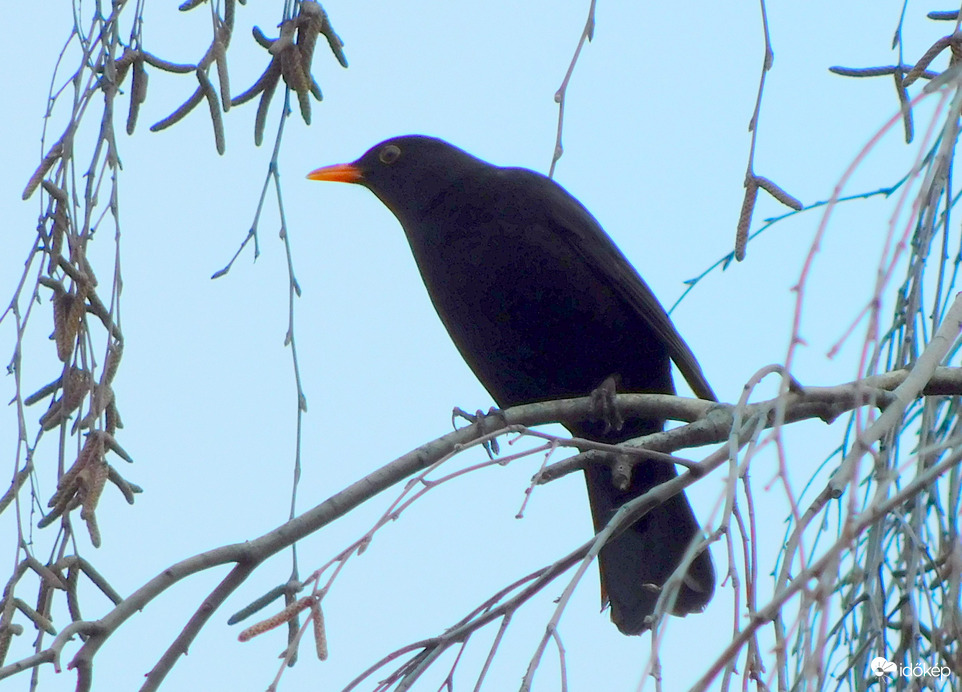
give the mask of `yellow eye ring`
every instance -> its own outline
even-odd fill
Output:
[[[401,151],[399,147],[393,144],[389,144],[383,147],[379,153],[379,160],[383,163],[389,165],[394,163],[401,156]]]

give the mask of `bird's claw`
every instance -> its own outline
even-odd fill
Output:
[[[624,424],[624,420],[617,406],[616,397],[620,376],[616,374],[611,374],[599,386],[590,393],[595,419],[605,423],[604,434],[614,431],[620,431]]]
[[[456,421],[460,418],[466,420],[472,424],[478,424],[481,428],[481,434],[484,435],[488,433],[486,422],[490,416],[500,413],[500,410],[492,406],[486,414],[479,409],[473,414],[467,412],[459,407],[454,407],[452,414],[452,425],[456,428]],[[496,437],[482,443],[488,455],[492,460],[501,452]]]

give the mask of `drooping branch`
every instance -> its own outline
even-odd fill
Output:
[[[164,570],[97,621],[101,627],[92,632],[69,666],[81,672],[90,670],[96,653],[127,620],[181,579],[219,565],[234,564],[235,568],[208,597],[154,670],[145,689],[155,689],[217,608],[266,559],[350,512],[356,507],[440,459],[500,431],[525,432],[528,427],[551,423],[590,420],[596,413],[591,397],[529,404],[491,413],[477,422],[432,441],[395,460],[290,521],[252,541],[220,547],[188,558]],[[647,394],[619,394],[615,402],[624,417],[661,417],[690,422],[677,428],[626,443],[625,448],[642,448],[667,453],[690,447],[727,442],[730,436],[735,406],[675,396]],[[892,391],[909,376],[909,371],[901,370],[833,387],[804,387],[783,398],[746,405],[740,419],[762,426],[770,425],[777,405],[783,406],[785,424],[815,418],[831,422],[842,413],[864,405],[884,409],[891,402]],[[634,522],[638,515],[697,481],[727,458],[727,448],[707,466],[703,464],[652,491],[626,510],[619,522]],[[962,368],[938,368],[922,390],[923,396],[962,395]],[[544,468],[538,482],[547,482],[579,468],[605,459],[605,451],[591,450]],[[31,661],[18,661],[0,669],[0,680],[22,670],[26,666],[47,662],[50,657],[31,657]],[[577,560],[591,549],[590,543],[578,551],[567,557]],[[578,439],[564,443],[578,448]],[[492,618],[486,617],[475,625],[486,624]],[[637,454],[628,454],[638,464]],[[662,458],[653,463],[666,463]]]

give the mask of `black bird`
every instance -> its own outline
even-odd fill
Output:
[[[586,208],[554,181],[532,170],[493,166],[440,139],[414,135],[394,138],[376,145],[355,162],[316,169],[307,178],[361,184],[369,189],[399,218],[433,305],[461,355],[500,407],[588,395],[614,375],[622,392],[675,393],[669,365],[673,359],[699,398],[716,400],[696,360],[647,285]],[[699,528],[686,497],[680,493],[653,510],[605,546],[600,555],[602,597],[610,602],[613,621],[624,634],[638,634],[648,629],[659,589],[674,571]],[[673,467],[658,461],[636,465],[628,489],[615,488],[608,464],[591,465],[585,472],[595,531],[602,529],[620,505],[677,475]],[[694,558],[674,604],[673,615],[701,612],[714,593],[714,569],[707,549]],[[663,430],[664,420],[634,420],[613,431],[602,421],[565,425],[575,436],[612,443]]]

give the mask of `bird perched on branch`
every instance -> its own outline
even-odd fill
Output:
[[[593,394],[603,383],[617,381],[619,391],[674,394],[670,363],[674,361],[698,397],[716,400],[696,360],[645,282],[585,207],[554,181],[532,170],[493,166],[440,139],[413,135],[394,138],[376,145],[353,163],[328,166],[309,173],[309,179],[355,183],[369,188],[395,215],[402,226],[433,305],[461,355],[500,407]],[[610,601],[612,620],[624,634],[638,634],[648,629],[659,592],[700,530],[686,497],[682,492],[653,509],[605,545],[599,557],[603,599]],[[622,504],[677,476],[673,467],[663,462],[647,461],[636,464],[626,487],[616,487],[609,464],[595,463],[584,470],[595,531],[601,530]],[[707,549],[694,558],[673,601],[672,614],[681,615],[702,611],[714,592],[714,569]],[[603,421],[564,424],[574,436],[613,444],[662,430],[663,419],[634,420],[615,426]]]

